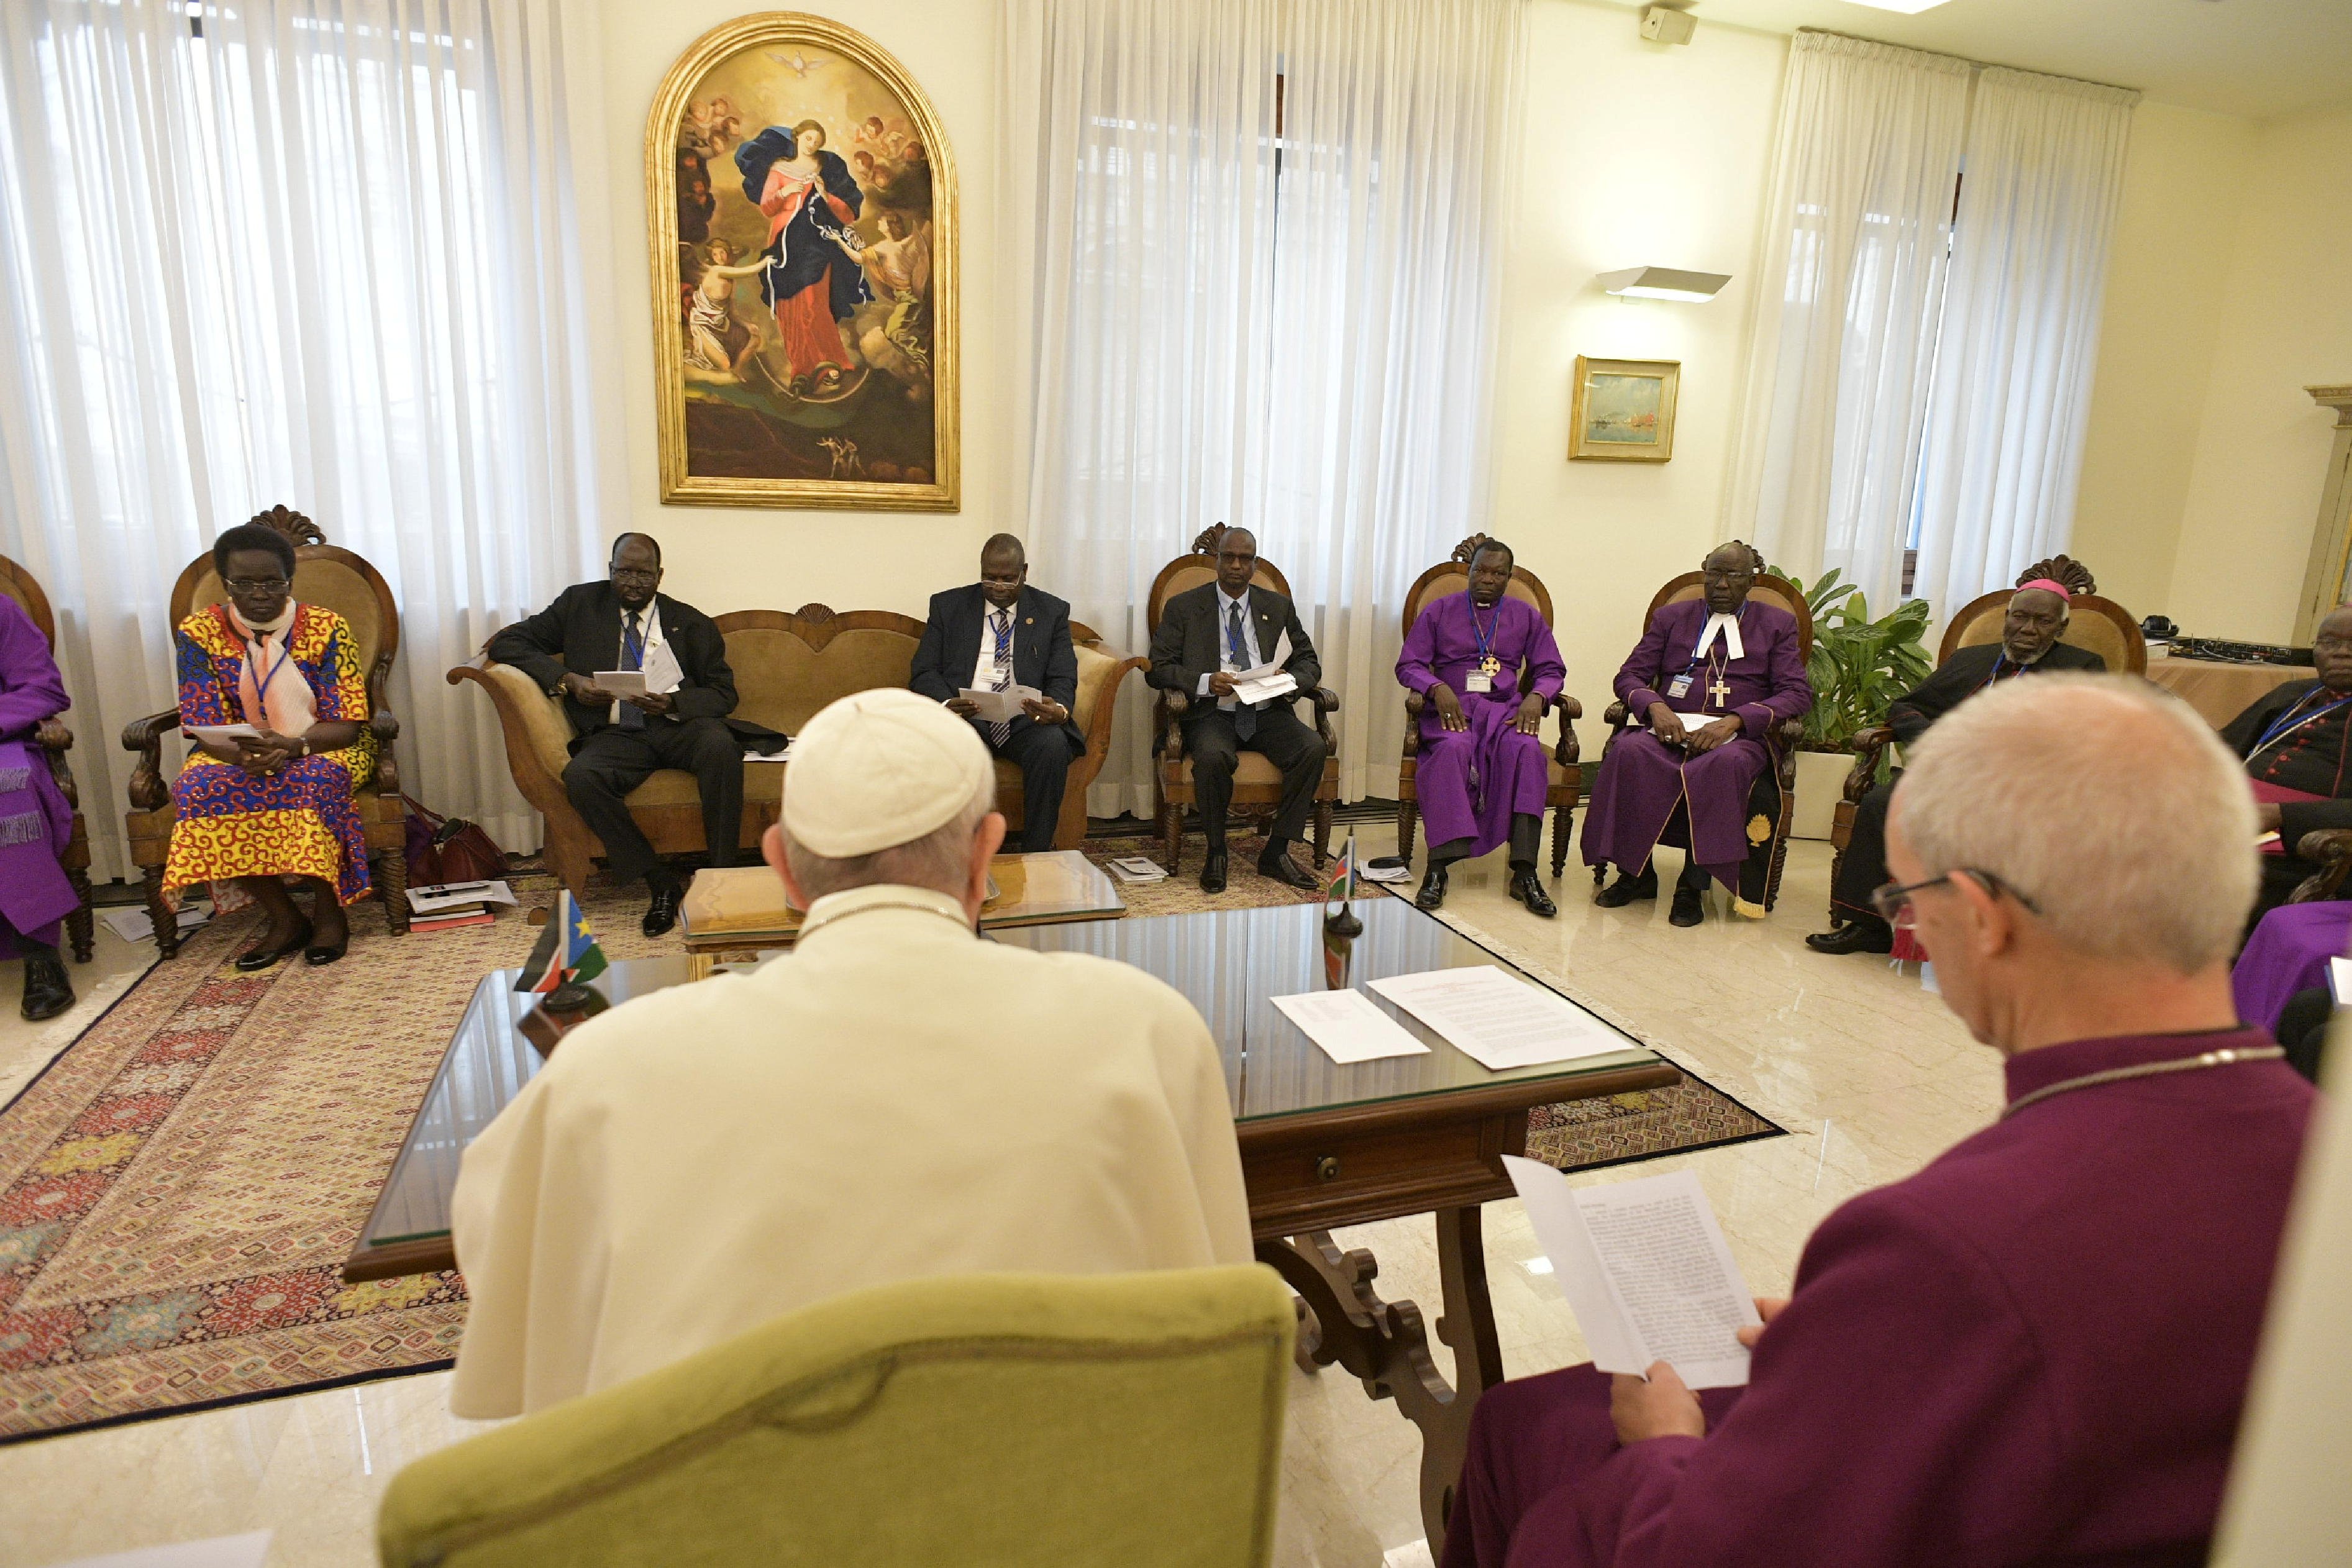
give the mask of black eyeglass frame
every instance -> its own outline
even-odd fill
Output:
[[[2036,901],[1997,874],[1977,868],[1957,867],[1935,877],[1908,884],[1885,884],[1870,894],[1870,903],[1880,917],[1890,924],[1896,924],[1916,892],[1948,884],[1955,875],[1964,874],[1974,879],[1997,897],[2007,896],[2035,915],[2042,913]]]
[[[232,591],[241,593],[275,593],[289,590],[292,585],[290,580],[283,577],[265,578],[224,578],[224,586]]]

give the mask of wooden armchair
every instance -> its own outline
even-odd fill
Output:
[[[373,867],[373,891],[383,902],[388,928],[395,935],[408,931],[405,812],[393,748],[400,725],[385,706],[384,686],[400,642],[397,609],[389,586],[370,563],[354,552],[326,543],[323,532],[311,520],[281,505],[249,520],[288,536],[297,545],[293,598],[332,610],[350,625],[358,644],[369,708],[368,726],[381,744],[372,776],[357,783],[356,803]],[[127,724],[121,744],[139,757],[127,789],[132,809],[126,816],[131,862],[142,868],[159,952],[166,959],[175,956],[180,944],[176,919],[163,902],[163,878],[175,812],[162,763],[162,738],[180,726],[179,711],[175,708]],[[209,551],[186,565],[171,592],[171,626],[226,598]]]
[[[2062,583],[2070,590],[2069,624],[2060,641],[2101,655],[2110,671],[2147,674],[2146,645],[2136,621],[2120,605],[2096,595],[2095,583],[2088,569],[2064,554],[2029,564],[2016,578],[2018,587],[2041,577]],[[1857,805],[1877,784],[1886,751],[1895,739],[1892,726],[1881,724],[1856,731],[1846,743],[1855,757],[1835,809],[1832,826],[1832,884],[1851,840]],[[1979,595],[1950,617],[1939,645],[1937,662],[1939,667],[1960,648],[2000,641],[2012,589]],[[1831,915],[1835,924],[1845,922],[1833,902]]]
[[[1571,815],[1580,797],[1580,744],[1572,722],[1583,715],[1580,701],[1563,693],[1548,710],[1558,714],[1559,734],[1548,766],[1546,805],[1552,816],[1551,874],[1556,878],[1563,873],[1569,850]],[[1417,766],[1421,740],[1419,721],[1427,701],[1418,691],[1404,693],[1406,724],[1400,771],[1397,828],[1398,855],[1411,862],[1418,820]],[[1457,545],[1449,559],[1425,571],[1413,584],[1404,605],[1402,626],[1407,637],[1426,605],[1441,597],[1467,591],[1469,562],[1488,536],[1475,532]],[[1554,611],[1549,592],[1535,573],[1515,564],[1513,580],[1505,592],[1538,609],[1548,627],[1554,625]]]
[[[31,738],[36,747],[47,756],[53,778],[64,798],[74,808],[70,837],[58,861],[80,903],[65,920],[66,931],[75,961],[88,963],[93,956],[94,923],[89,870],[90,853],[86,823],[79,805],[78,787],[66,756],[75,742],[71,731],[59,718],[53,716],[41,721]],[[55,650],[56,641],[54,612],[42,587],[24,566],[0,555],[0,591],[16,599]]]
[[[1795,755],[1805,729],[1801,719],[1788,719],[1777,725],[1765,738],[1774,765],[1759,777],[1750,797],[1751,814],[1764,816],[1774,824],[1769,840],[1751,847],[1750,856],[1769,854],[1763,905],[1768,911],[1775,906],[1784,871],[1795,791]],[[1749,595],[1790,612],[1798,622],[1800,657],[1809,661],[1814,635],[1810,605],[1793,583],[1765,572],[1762,556],[1750,549],[1757,573]],[[1702,597],[1705,574],[1693,571],[1672,578],[1656,592],[1643,617],[1643,632],[1659,610],[1669,605]],[[1603,749],[1614,745],[1630,721],[1624,702],[1613,700],[1603,715],[1611,734]],[[1605,879],[1606,866],[1593,868],[1596,888]]]
[[[1192,695],[1154,688],[1153,746],[1155,784],[1165,866],[1171,875],[1180,868],[1183,810],[1197,804],[1191,761],[1183,748],[1180,721],[1192,706]],[[1167,563],[1155,577],[1147,603],[1147,629],[1155,637],[1170,598],[1215,580],[1215,552],[1226,527],[1220,523],[1200,533],[1189,552]],[[1328,688],[1298,693],[1314,706],[1316,727],[1328,750],[1324,771],[1316,791],[1314,859],[1318,868],[1328,863],[1333,809],[1338,797],[1338,747],[1328,718],[1339,709],[1339,699]],[[1260,828],[1280,805],[1281,773],[1259,752],[1243,752],[1234,774],[1232,803],[1234,812]],[[1253,576],[1253,584],[1290,597],[1287,582],[1279,569],[1261,555]]]

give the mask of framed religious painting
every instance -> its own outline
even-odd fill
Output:
[[[1679,362],[1595,359],[1580,355],[1576,358],[1570,459],[1665,463],[1671,458],[1678,391]]]
[[[703,36],[669,69],[651,110],[646,143],[662,496],[664,502],[953,510],[959,507],[956,196],[951,156],[929,99],[899,62],[861,33],[813,15],[773,11],[739,18]]]

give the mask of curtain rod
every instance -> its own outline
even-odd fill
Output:
[[[2137,88],[2030,68],[1979,60],[1937,50],[1927,49],[1830,28],[1805,26],[1795,29],[1800,34],[1810,33],[1849,39],[1959,62],[1979,71],[1988,68],[2006,69],[2144,97],[2146,91]]]

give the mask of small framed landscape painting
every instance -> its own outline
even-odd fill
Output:
[[[700,38],[670,69],[651,109],[646,142],[662,493],[665,502],[954,510],[958,505],[957,225],[953,166],[939,120],[921,88],[896,59],[863,34],[814,16],[769,11],[727,23]]]
[[[1664,462],[1671,458],[1678,389],[1679,362],[1595,359],[1579,355],[1576,360],[1570,459]]]

